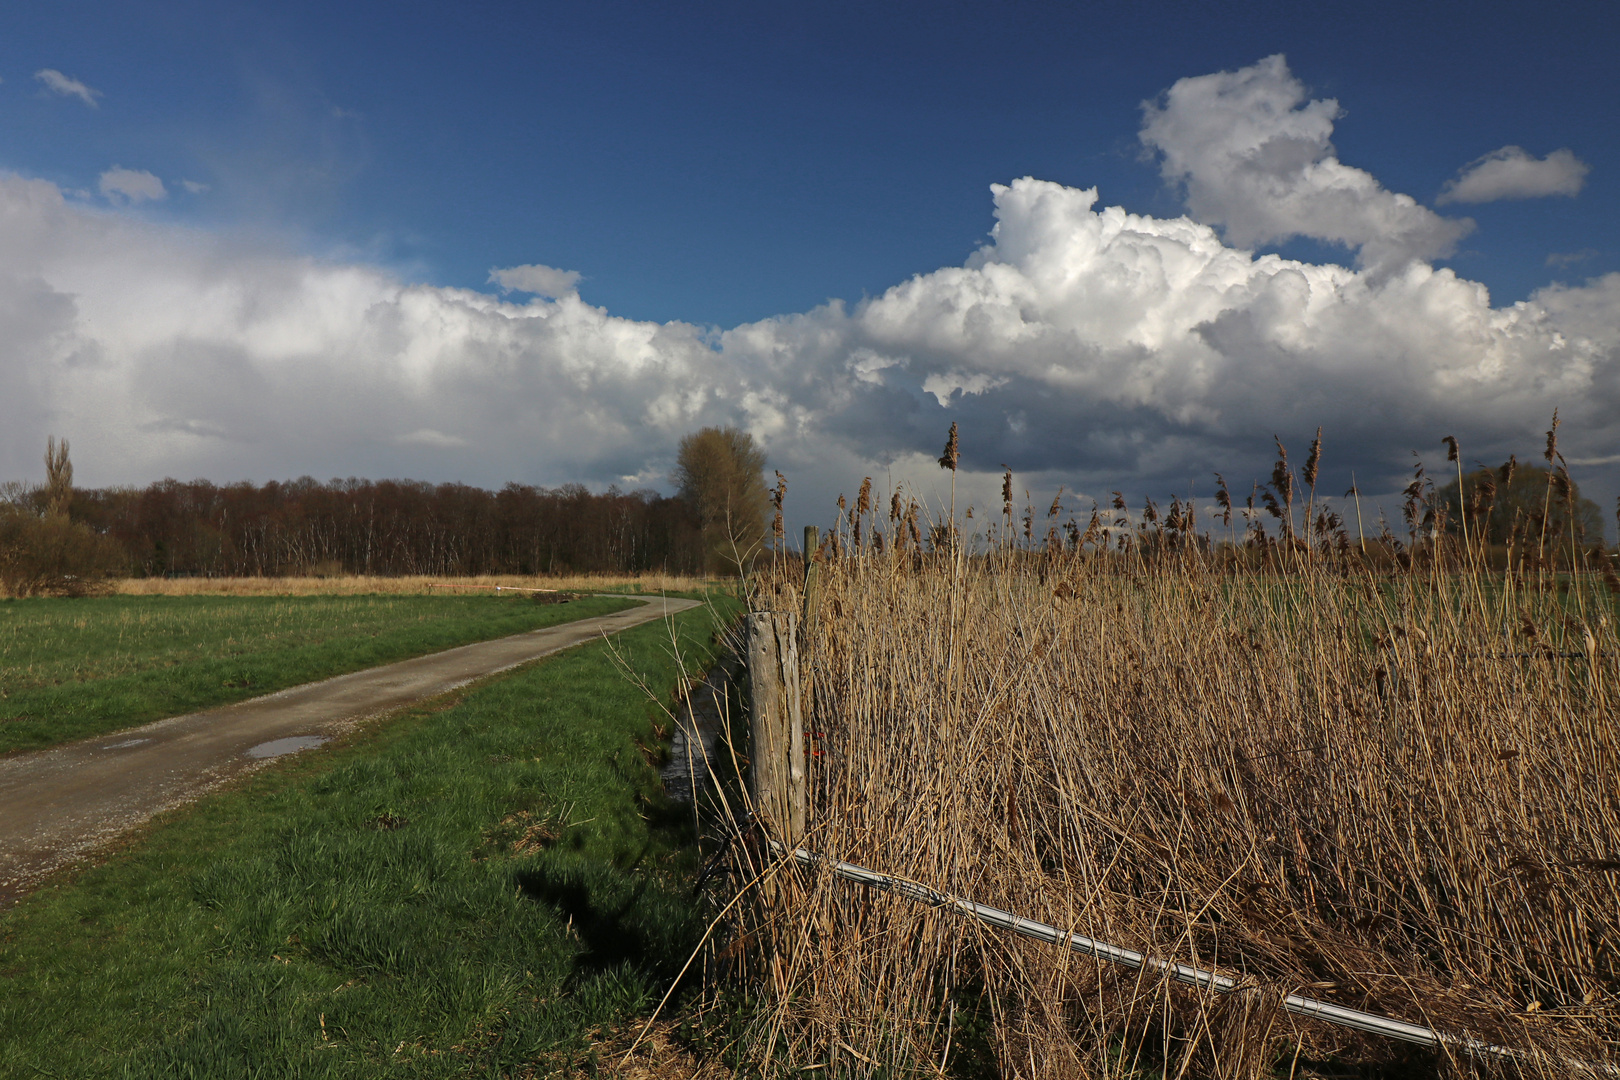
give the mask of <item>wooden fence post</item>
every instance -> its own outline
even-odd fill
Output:
[[[815,557],[819,547],[819,529],[812,525],[804,527],[804,570],[802,628],[805,635],[812,635],[819,602],[819,585],[817,568]]]
[[[748,631],[747,657],[751,692],[751,716],[749,761],[753,804],[768,832],[792,847],[803,837],[806,825],[806,792],[805,743],[800,703],[796,613],[751,612],[747,617]]]

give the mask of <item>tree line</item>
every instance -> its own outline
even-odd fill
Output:
[[[682,440],[674,479],[680,490],[671,497],[652,490],[592,492],[580,483],[551,488],[511,483],[495,491],[459,483],[348,479],[226,484],[168,479],[142,487],[74,488],[66,441],[48,444],[46,485],[0,485],[0,581],[10,593],[91,591],[91,583],[115,576],[266,576],[307,574],[401,575],[734,573],[755,555],[763,539],[767,498],[760,472],[765,461],[746,432],[707,428]]]
[[[700,526],[686,501],[649,491],[593,493],[578,483],[551,489],[511,483],[496,492],[459,483],[432,484],[405,480],[335,480],[323,483],[307,477],[291,481],[219,486],[204,480],[184,483],[168,479],[141,489],[102,489],[76,493],[72,516],[121,544],[134,575],[188,575],[253,576],[319,573],[402,575],[701,572]]]

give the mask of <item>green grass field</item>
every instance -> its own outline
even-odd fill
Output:
[[[667,696],[680,680],[676,651],[694,672],[713,656],[717,612],[701,608],[655,623],[616,636],[620,660],[601,642],[552,657],[308,755],[162,820],[123,853],[31,897],[0,917],[0,1077],[439,1077],[540,1075],[587,1052],[593,1033],[648,1010],[687,956],[702,926],[688,893],[694,862],[690,817],[664,800],[654,765],[656,707],[625,671]]]
[[[268,597],[207,596],[0,600],[0,753],[96,735],[156,719],[240,700],[315,680],[461,645],[622,609],[627,601],[587,597],[565,604],[540,604],[512,596],[367,595]]]

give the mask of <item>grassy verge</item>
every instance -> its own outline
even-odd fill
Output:
[[[687,895],[693,860],[689,819],[665,803],[646,747],[656,747],[654,708],[602,643],[564,653],[476,688],[458,702],[416,709],[365,736],[263,775],[161,822],[130,850],[0,915],[0,1075],[172,1077],[536,1076],[588,1052],[592,1034],[650,1006],[690,950],[702,925]],[[700,608],[661,622],[624,632],[614,644],[637,678],[667,694],[680,678],[674,652],[695,668],[712,655],[715,612]]]
[[[567,604],[541,604],[511,596],[447,596],[378,595],[270,597],[212,596],[0,600],[0,753],[95,735],[155,719],[239,700],[315,680],[461,645],[623,609],[627,601],[586,597]]]

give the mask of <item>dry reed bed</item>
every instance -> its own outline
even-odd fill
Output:
[[[920,556],[890,548],[822,565],[820,613],[809,639],[806,727],[823,734],[813,770],[809,848],[1152,955],[1240,974],[1255,988],[1225,999],[1007,935],[904,899],[805,871],[780,871],[746,916],[759,945],[741,978],[769,1004],[754,1036],[761,1060],[934,1074],[962,1054],[961,1005],[984,1001],[996,1067],[1006,1077],[1287,1074],[1312,1057],[1431,1071],[1423,1052],[1279,1014],[1278,1000],[1293,991],[1531,1051],[1526,1070],[1568,1075],[1567,1058],[1607,1061],[1620,1043],[1620,733],[1614,608],[1601,583],[1434,572],[1382,575],[1304,558],[1287,574],[1223,568],[1196,552],[1157,559],[1066,553]],[[788,561],[758,582],[756,606],[797,610],[800,567]]]

